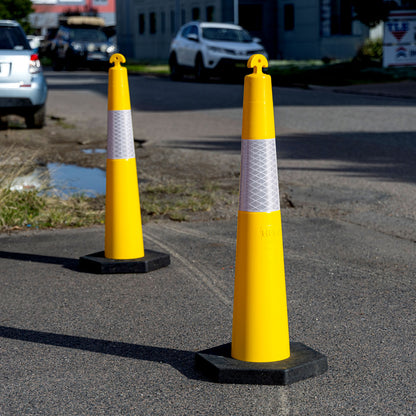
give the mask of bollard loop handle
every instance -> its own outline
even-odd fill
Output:
[[[253,54],[249,59],[247,63],[247,67],[249,68],[253,68],[253,73],[256,74],[262,74],[262,69],[263,67],[267,68],[268,66],[268,62],[265,56],[260,54]]]
[[[119,53],[115,53],[117,54],[113,54],[110,58],[110,64],[114,63],[115,64],[114,67],[122,66],[121,65],[121,63],[125,63],[126,61],[125,57],[121,54]]]

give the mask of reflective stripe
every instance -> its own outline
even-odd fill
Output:
[[[107,132],[108,137],[107,144],[107,159],[126,159],[135,158],[134,140],[133,133],[131,113],[131,110],[119,110],[115,111],[108,111],[108,128]]]
[[[280,210],[277,164],[276,147],[275,139],[247,140],[243,139],[241,146],[241,166],[240,187],[239,210],[250,212],[271,212]]]

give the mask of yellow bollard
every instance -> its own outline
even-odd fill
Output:
[[[122,54],[113,54],[109,62],[115,65],[109,69],[108,98],[108,127],[107,150],[106,196],[105,231],[105,250],[79,258],[81,270],[96,273],[146,273],[170,265],[170,255],[144,249],[138,184],[128,80],[126,68],[120,65],[126,61]]]
[[[140,258],[144,256],[144,252],[137,173],[131,114],[129,89],[126,68],[120,65],[126,61],[122,54],[114,54],[109,61],[115,65],[109,69],[108,96],[108,130],[107,153],[106,196],[105,235],[105,257],[113,259],[129,259]]]
[[[195,357],[195,365],[197,369],[218,382],[229,383],[287,385],[304,379],[322,374],[328,369],[327,360],[325,356],[301,343],[289,341],[281,220],[279,194],[271,77],[261,71],[263,67],[267,67],[268,63],[264,56],[256,54],[249,59],[247,67],[253,68],[253,73],[245,77],[244,90],[239,211],[238,216],[234,300],[232,342],[198,352]]]
[[[239,360],[254,362],[269,362],[282,360],[290,357],[290,349],[286,297],[282,234],[279,196],[271,77],[261,71],[269,64],[263,55],[253,55],[248,62],[248,67],[254,69],[253,73],[245,77],[244,91],[241,160],[240,195],[238,218],[234,300],[232,343],[232,357]]]

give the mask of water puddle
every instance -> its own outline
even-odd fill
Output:
[[[86,154],[102,154],[106,153],[106,149],[97,148],[95,149],[83,149],[82,152]]]
[[[74,195],[83,195],[93,197],[105,194],[106,172],[98,168],[88,168],[64,164],[49,163],[46,167],[39,167],[29,174],[15,179],[12,184],[11,190],[25,190],[36,189],[49,194],[54,194],[63,198]]]

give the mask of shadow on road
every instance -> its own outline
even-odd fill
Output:
[[[186,351],[175,349],[141,345],[82,337],[74,336],[38,331],[29,330],[4,326],[0,326],[0,337],[22,341],[73,349],[139,360],[168,364],[176,369],[188,378],[198,380],[205,379],[193,369],[194,361],[194,352]]]
[[[129,75],[129,86],[131,102],[131,109],[139,111],[167,112],[224,109],[234,108],[242,110],[244,87],[242,83],[222,83],[218,82],[200,83],[191,81],[173,82],[169,78],[143,75]],[[357,105],[386,106],[386,99],[389,106],[416,106],[416,99],[398,99],[374,96],[356,95],[349,93],[336,93],[334,98],[334,93],[330,87],[316,90],[312,89],[281,88],[273,87],[274,105],[309,106],[352,106]],[[57,90],[89,91],[107,96],[108,75],[104,72],[81,72],[71,73],[46,71],[45,73],[50,91]]]
[[[277,151],[279,160],[327,161],[342,162],[339,168],[328,169],[322,168],[311,168],[311,166],[284,168],[288,170],[302,170],[309,171],[313,170],[337,172],[345,176],[371,177],[385,180],[407,182],[416,182],[416,132],[403,131],[403,132],[374,133],[368,132],[340,132],[324,134],[298,134],[277,136]],[[239,153],[241,148],[241,137],[233,136],[227,137],[211,136],[211,140],[173,141],[168,147],[207,151],[217,151],[231,153]]]

